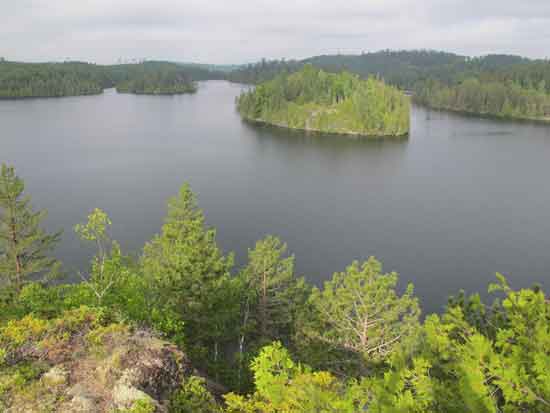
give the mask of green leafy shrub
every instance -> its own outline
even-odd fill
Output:
[[[186,379],[180,390],[175,392],[171,399],[169,410],[170,413],[221,413],[221,411],[213,397],[206,389],[204,379],[193,376]]]
[[[113,413],[155,413],[156,408],[154,404],[151,400],[142,399],[135,402],[134,403],[131,408],[127,409],[118,409]]]
[[[14,358],[16,354],[26,347],[34,347],[38,350],[45,351],[56,351],[62,348],[61,344],[66,343],[72,335],[88,331],[106,324],[108,321],[103,310],[83,306],[76,309],[65,311],[60,317],[50,320],[39,318],[31,314],[17,320],[11,320],[0,328],[0,346],[4,363]]]
[[[106,326],[101,326],[96,328],[92,330],[86,335],[86,339],[89,345],[93,348],[100,348],[104,345],[106,340],[110,337],[117,335],[127,335],[129,331],[129,327],[127,325],[119,323],[113,323]]]

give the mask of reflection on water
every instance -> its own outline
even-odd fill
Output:
[[[538,124],[504,122],[414,108],[409,140],[374,140],[286,131],[279,128],[254,126],[240,120],[233,104],[242,86],[216,81],[202,83],[197,95],[166,97],[119,95],[111,90],[99,96],[0,102],[0,122],[3,130],[0,142],[0,160],[14,163],[27,182],[35,204],[50,211],[48,226],[65,228],[64,241],[58,252],[70,269],[84,268],[92,253],[78,243],[70,229],[95,206],[105,209],[114,221],[113,235],[126,250],[138,253],[143,243],[159,230],[165,211],[165,202],[185,180],[191,183],[210,224],[218,228],[218,237],[224,249],[234,251],[242,264],[247,250],[259,238],[267,234],[279,235],[296,255],[297,270],[313,282],[319,283],[354,260],[375,255],[384,261],[386,269],[399,271],[403,281],[413,281],[427,311],[436,310],[444,304],[447,296],[462,287],[469,291],[484,291],[497,270],[508,275],[513,286],[522,287],[538,281],[549,286],[547,271],[550,266],[550,185],[550,127]]]

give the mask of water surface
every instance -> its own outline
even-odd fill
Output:
[[[66,231],[58,253],[68,268],[84,270],[93,251],[81,245],[72,232],[73,225],[84,220],[88,212],[96,206],[106,210],[114,221],[113,234],[126,251],[138,253],[144,243],[159,231],[166,208],[166,199],[176,193],[180,185],[187,180],[196,192],[209,224],[216,227],[222,248],[235,252],[241,264],[249,247],[266,234],[279,235],[296,255],[297,271],[318,284],[356,259],[364,259],[373,254],[383,261],[386,269],[400,272],[402,281],[412,281],[426,311],[437,311],[446,303],[446,297],[462,288],[471,291],[485,291],[497,271],[505,273],[516,288],[539,282],[548,287],[550,260],[550,126],[525,123],[509,123],[413,108],[411,133],[409,141],[375,141],[334,136],[308,136],[275,128],[251,126],[240,121],[233,104],[242,86],[216,81],[201,83],[198,94],[170,97],[119,95],[112,89],[99,96],[11,101],[0,101],[0,160],[14,164],[25,180],[35,206],[49,209],[48,228]]]

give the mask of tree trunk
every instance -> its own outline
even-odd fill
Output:
[[[11,240],[13,244],[15,252],[15,259],[16,277],[15,282],[17,291],[19,291],[21,287],[22,275],[22,268],[21,259],[17,251],[17,243],[18,243],[16,223],[14,218],[12,218],[11,233]]]
[[[262,338],[267,338],[268,335],[267,320],[267,275],[265,265],[264,266],[262,277],[262,293],[260,305],[260,310],[261,316],[260,320],[261,328]]]

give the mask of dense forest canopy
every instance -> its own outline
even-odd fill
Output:
[[[411,90],[418,81],[433,79],[448,84],[462,80],[467,77],[486,76],[499,77],[500,80],[511,78],[516,81],[527,82],[527,78],[537,83],[546,76],[550,76],[548,61],[534,60],[511,55],[490,55],[473,58],[440,51],[424,50],[398,51],[383,50],[382,51],[365,53],[358,55],[323,55],[300,60],[263,60],[257,63],[242,66],[228,75],[228,79],[237,82],[255,84],[271,79],[281,72],[291,72],[299,70],[306,64],[311,64],[326,71],[337,73],[345,70],[365,78],[371,75],[380,76],[387,82],[403,89]]]
[[[0,98],[45,97],[53,97],[77,95],[88,95],[101,93],[103,89],[103,77],[101,71],[94,65],[76,62],[35,64],[0,61]]]
[[[145,63],[136,67],[126,68],[122,70],[123,80],[119,77],[115,83],[117,91],[121,93],[149,94],[158,95],[189,93],[196,92],[196,86],[184,67],[173,64]]]
[[[200,65],[186,64],[182,64],[165,61],[147,61],[137,64],[122,64],[102,66],[104,75],[108,80],[111,87],[115,86],[119,84],[149,75],[154,75],[171,72],[180,74],[192,81],[223,79],[223,73]]]
[[[416,101],[437,109],[453,110],[467,113],[489,115],[505,118],[510,118],[540,120],[550,120],[550,94],[546,92],[545,80],[540,81],[537,87],[522,87],[521,83],[510,80],[501,81],[495,80],[481,80],[475,77],[470,77],[455,85],[447,85],[436,80],[430,80],[419,83],[415,87],[414,97]]]
[[[434,108],[511,118],[543,120],[550,120],[549,96],[550,92],[550,62],[543,60],[533,60],[511,55],[490,55],[472,58],[451,53],[427,50],[399,51],[384,50],[356,55],[324,55],[301,60],[263,60],[255,64],[239,66],[220,66],[204,64],[178,63],[162,61],[149,61],[138,64],[124,64],[103,66],[77,62],[30,64],[0,60],[0,98],[47,97],[94,94],[101,93],[104,88],[115,87],[122,92],[160,94],[185,93],[195,91],[194,82],[202,80],[223,79],[241,83],[258,84],[275,79],[279,75],[294,73],[303,69],[305,65],[311,65],[331,73],[350,72],[365,79],[375,76],[396,87],[413,92],[416,101]]]
[[[271,79],[279,73],[283,71],[291,72],[299,70],[306,64],[311,64],[324,70],[335,73],[346,71],[356,74],[364,78],[372,75],[383,77],[387,82],[405,89],[410,89],[415,82],[425,77],[446,77],[450,78],[458,66],[467,62],[466,57],[444,52],[428,51],[421,50],[417,51],[395,51],[385,50],[377,52],[364,53],[360,55],[327,55],[317,56],[298,61],[294,60],[275,60],[269,61],[263,60],[255,64],[246,65],[231,73],[229,79],[235,81],[254,84]]]
[[[304,61],[332,72],[346,70],[365,78],[372,75],[380,76],[389,83],[404,89],[410,89],[418,79],[426,76],[433,77],[449,76],[451,72],[450,68],[464,61],[464,57],[445,52],[425,51],[394,51],[387,50],[378,52],[364,53],[360,55],[332,55],[313,57]]]
[[[308,64],[299,71],[291,74],[283,73],[276,76],[273,80],[260,84],[253,90],[243,93],[238,100],[238,109],[243,118],[295,129],[324,132],[376,136],[400,136],[408,133],[410,112],[409,99],[398,90],[373,77],[364,80],[347,72],[336,74],[328,73]]]
[[[193,82],[202,80],[223,79],[223,73],[201,66],[180,64],[158,61],[148,61],[137,64],[99,65],[77,62],[55,63],[21,63],[5,61],[0,61],[0,98],[47,97],[54,97],[99,94],[106,88],[117,87],[120,91],[136,93],[184,93],[196,90]]]
[[[259,84],[271,80],[281,73],[288,73],[300,70],[304,65],[304,63],[296,60],[268,60],[264,59],[257,63],[249,64],[238,67],[227,74],[227,79],[233,82],[251,84]]]
[[[271,79],[279,73],[295,72],[306,64],[312,64],[329,72],[338,72],[345,70],[366,78],[373,75],[380,76],[388,83],[403,89],[413,91],[415,99],[419,102],[434,108],[511,118],[543,120],[550,120],[550,110],[548,106],[550,90],[550,62],[542,60],[533,60],[511,55],[490,55],[472,58],[443,52],[421,50],[417,51],[385,51],[356,55],[332,55],[312,57],[301,61],[263,61],[253,65],[244,66],[229,75],[230,80],[254,84]]]
[[[215,229],[209,227],[188,184],[169,202],[167,216],[159,233],[146,244],[136,260],[126,255],[112,237],[110,216],[96,207],[74,230],[80,238],[97,251],[80,283],[47,282],[55,275],[60,276],[59,263],[51,256],[60,234],[50,234],[43,229],[44,211],[34,210],[22,180],[11,167],[3,166],[0,175],[0,382],[0,411],[43,412],[71,399],[74,390],[58,398],[60,383],[73,384],[73,377],[61,377],[55,361],[64,355],[77,363],[84,353],[65,354],[77,345],[98,359],[109,357],[111,370],[89,370],[93,364],[80,364],[79,378],[88,377],[105,387],[117,370],[114,366],[133,362],[124,355],[130,351],[141,363],[139,342],[152,339],[142,333],[128,350],[131,331],[146,328],[184,350],[195,368],[224,390],[223,402],[209,393],[202,379],[186,378],[175,393],[164,395],[168,402],[162,408],[152,402],[154,376],[136,394],[142,397],[117,413],[357,413],[550,413],[550,299],[539,286],[514,291],[501,274],[489,289],[498,298],[486,305],[477,294],[452,296],[443,312],[420,317],[421,306],[412,286],[399,285],[399,274],[385,271],[375,258],[353,263],[330,278],[323,286],[314,287],[294,272],[294,257],[280,240],[269,235],[251,247],[245,265],[235,268],[233,256],[218,248]],[[123,353],[102,353],[102,343],[115,343],[122,336]],[[88,387],[75,394],[94,394]]]

